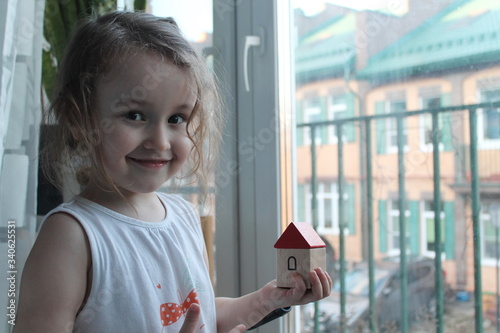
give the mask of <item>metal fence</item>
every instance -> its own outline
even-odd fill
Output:
[[[367,247],[369,274],[369,328],[371,332],[377,332],[375,313],[375,269],[374,250],[373,167],[370,157],[374,148],[373,141],[372,125],[376,120],[392,118],[396,120],[397,128],[398,200],[400,235],[406,235],[405,210],[405,158],[404,118],[428,113],[432,118],[432,147],[434,200],[435,238],[436,332],[443,332],[444,326],[443,316],[444,312],[442,262],[442,223],[439,210],[441,206],[440,135],[442,131],[438,117],[440,113],[467,112],[469,116],[468,130],[470,143],[467,154],[468,174],[466,181],[470,188],[472,207],[472,217],[474,284],[475,332],[483,332],[482,292],[481,275],[481,243],[480,204],[478,162],[478,131],[477,116],[478,110],[485,108],[500,108],[500,102],[470,105],[464,105],[403,112],[370,115],[341,119],[298,124],[297,129],[309,128],[311,157],[311,190],[312,194],[311,209],[313,226],[318,226],[317,191],[318,186],[316,134],[319,129],[326,126],[335,126],[337,138],[338,159],[338,193],[344,193],[345,180],[344,171],[344,162],[345,156],[343,138],[343,128],[349,124],[355,124],[360,130],[360,134],[364,134],[364,140],[359,143],[362,147],[360,153],[365,154],[364,165],[366,176],[365,190],[363,194],[366,205]],[[346,317],[346,286],[345,275],[346,271],[345,238],[346,221],[342,195],[339,195],[338,213],[339,229],[339,250],[340,312],[341,323]],[[400,251],[401,307],[400,332],[408,332],[409,326],[407,288],[407,264],[408,260],[406,251]],[[399,237],[399,249],[407,249],[407,237]],[[315,317],[316,327],[318,318],[317,313]],[[343,327],[341,331],[348,329]]]

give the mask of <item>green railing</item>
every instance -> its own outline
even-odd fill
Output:
[[[477,111],[483,108],[500,108],[500,102],[464,105],[394,113],[379,114],[325,121],[298,124],[297,129],[310,127],[311,171],[311,190],[312,194],[311,209],[313,226],[318,226],[317,194],[317,164],[316,133],[319,128],[327,126],[335,126],[337,139],[338,169],[338,194],[344,193],[344,153],[342,136],[343,128],[346,124],[356,124],[365,135],[365,141],[359,144],[365,147],[359,151],[366,156],[360,160],[365,162],[366,181],[364,198],[366,202],[367,244],[367,255],[369,278],[369,330],[376,333],[377,329],[375,314],[375,282],[373,192],[373,171],[371,158],[373,145],[371,126],[374,121],[382,119],[395,118],[397,126],[397,144],[399,220],[399,227],[400,235],[406,235],[405,207],[404,122],[404,118],[425,114],[430,114],[432,118],[433,169],[435,238],[436,331],[442,333],[444,329],[444,305],[442,265],[442,234],[440,213],[441,201],[440,138],[442,130],[439,126],[438,114],[443,113],[462,111],[468,111],[469,116],[470,154],[470,185],[472,204],[472,222],[474,262],[474,282],[475,332],[479,333],[483,332],[481,268],[480,198],[479,193]],[[339,229],[339,247],[340,313],[341,332],[346,332],[346,286],[345,275],[346,271],[345,240],[344,231],[346,227],[346,222],[344,210],[343,195],[339,195],[338,213]],[[400,331],[406,333],[409,329],[408,302],[407,286],[408,284],[406,251],[400,250],[401,303]],[[399,236],[399,249],[407,249],[407,242],[406,237]],[[318,307],[316,304],[314,317],[316,332],[318,331]]]

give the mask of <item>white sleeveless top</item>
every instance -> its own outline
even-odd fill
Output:
[[[204,250],[204,241],[198,216],[192,205],[177,195],[157,193],[167,211],[166,218],[160,222],[146,222],[125,216],[81,197],[76,197],[73,201],[60,205],[46,216],[59,212],[66,212],[78,220],[83,227],[88,237],[91,250],[93,274],[92,285],[88,300],[77,316],[73,333],[109,333],[114,332],[147,333],[178,332],[184,322],[185,312],[191,303],[198,302],[201,308],[198,332],[216,333],[216,319],[214,293],[203,256]]]

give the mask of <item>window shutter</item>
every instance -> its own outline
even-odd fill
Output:
[[[445,222],[444,220],[445,225],[444,246],[444,251],[446,255],[446,259],[450,260],[454,259],[455,240],[454,215],[454,202],[445,201],[444,204]]]
[[[386,119],[379,119],[377,120],[376,121],[376,150],[378,154],[385,154],[386,152],[386,133],[385,128],[386,124],[385,123]],[[375,114],[385,114],[385,102],[383,101],[377,101],[375,104]]]
[[[419,222],[419,201],[408,201],[408,207],[410,212],[409,221],[409,230],[406,231],[409,232],[410,253],[414,254],[418,254],[419,252],[420,233]]]
[[[387,238],[388,234],[387,225],[387,201],[385,200],[380,200],[379,203],[379,249],[381,253],[383,253],[387,252]]]
[[[297,100],[296,103],[296,123],[299,124],[303,123],[303,101],[301,100]],[[304,127],[299,127],[301,128],[297,128],[296,135],[296,142],[297,146],[301,146],[305,143],[303,142],[304,132]]]
[[[355,94],[351,93],[347,93],[345,97],[346,103],[346,107],[345,118],[351,118],[355,116],[355,107],[356,103]],[[343,133],[345,137],[347,142],[355,142],[355,123],[351,122],[347,123],[343,126]]]
[[[350,235],[354,235],[356,232],[356,227],[355,204],[355,185],[353,184],[345,184],[345,190],[347,195],[346,210],[345,214],[346,222],[347,227]]]
[[[443,143],[443,147],[444,151],[452,151],[453,147],[452,136],[452,112],[445,112],[440,114],[442,120],[442,124],[441,133],[442,133],[441,142]],[[446,93],[441,95],[441,107],[451,106],[451,97],[450,93]]]

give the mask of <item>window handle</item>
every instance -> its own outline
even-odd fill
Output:
[[[250,35],[245,37],[244,55],[243,66],[243,71],[246,91],[248,92],[250,91],[248,75],[248,57],[249,49],[254,46],[260,46],[261,44],[261,38],[258,36]]]

